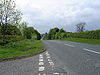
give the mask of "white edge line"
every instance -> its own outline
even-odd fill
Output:
[[[100,52],[98,52],[91,50],[84,48],[83,49],[83,50],[91,52],[98,54],[100,54]]]

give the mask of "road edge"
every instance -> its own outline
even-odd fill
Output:
[[[20,59],[30,57],[37,55],[46,51],[48,49],[44,48],[43,50],[36,53],[25,55],[14,57],[8,58],[0,59],[0,62],[6,61],[10,61]]]

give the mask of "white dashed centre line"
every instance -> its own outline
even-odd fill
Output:
[[[75,47],[73,45],[65,44],[63,44],[71,47]]]
[[[93,53],[100,54],[100,52],[98,52],[91,50],[84,48],[83,49],[83,50],[88,51]]]

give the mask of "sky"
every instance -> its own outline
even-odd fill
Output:
[[[74,32],[76,31],[76,27],[75,25],[81,22],[86,22],[86,27],[85,25],[86,30],[93,30],[100,29],[100,0],[14,0],[16,4],[16,7],[23,13],[22,20],[27,22],[29,27],[30,26],[31,26],[38,30],[40,33],[44,33],[49,31],[52,28],[56,27],[60,28],[64,28],[67,32]]]

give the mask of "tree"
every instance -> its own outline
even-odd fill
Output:
[[[40,40],[41,38],[41,34],[36,30],[34,30],[34,34],[37,36],[36,40]]]
[[[15,26],[13,25],[18,26],[21,20],[21,14],[22,16],[21,12],[16,9],[16,6],[14,1],[10,0],[0,0],[0,25],[2,28],[1,35],[2,33],[3,38],[2,39],[4,43],[5,41],[3,40],[7,39],[6,36],[7,34],[8,36],[8,32],[6,32],[10,30],[11,29],[7,26],[9,26],[9,24]],[[14,31],[13,29],[11,32]],[[17,28],[13,28],[15,29]],[[11,27],[11,26],[10,25],[10,27]],[[16,31],[17,30],[15,30],[15,31]],[[9,31],[9,33],[10,33],[10,32]],[[16,33],[15,32],[15,34],[16,34]]]
[[[58,31],[59,33],[59,28],[53,28],[52,30],[51,28],[48,34],[48,39],[55,39],[55,35]]]
[[[27,28],[28,23],[26,22],[22,22],[22,23],[18,25],[18,27],[20,30],[23,36],[23,29]]]
[[[81,32],[85,31],[85,27],[86,23],[84,22],[82,22],[76,25],[77,32]]]
[[[36,30],[32,27],[26,27],[28,28],[24,28],[23,31],[23,35],[26,39],[30,39],[39,40],[41,39],[41,34]]]
[[[34,33],[34,28],[32,27],[28,27],[24,29],[23,30],[23,34],[26,39],[31,39],[32,37],[33,31]]]
[[[66,32],[63,28],[59,30],[59,32],[64,33]]]
[[[0,33],[1,35],[5,34],[6,35],[21,35],[21,33],[19,29],[15,26],[10,24],[6,24],[8,25],[0,26],[0,31],[1,29]]]
[[[15,8],[16,6],[14,1],[10,0],[0,0],[0,25],[12,24],[13,25],[18,25],[18,23],[19,23],[21,19],[21,15],[22,15],[20,11],[19,11]]]

